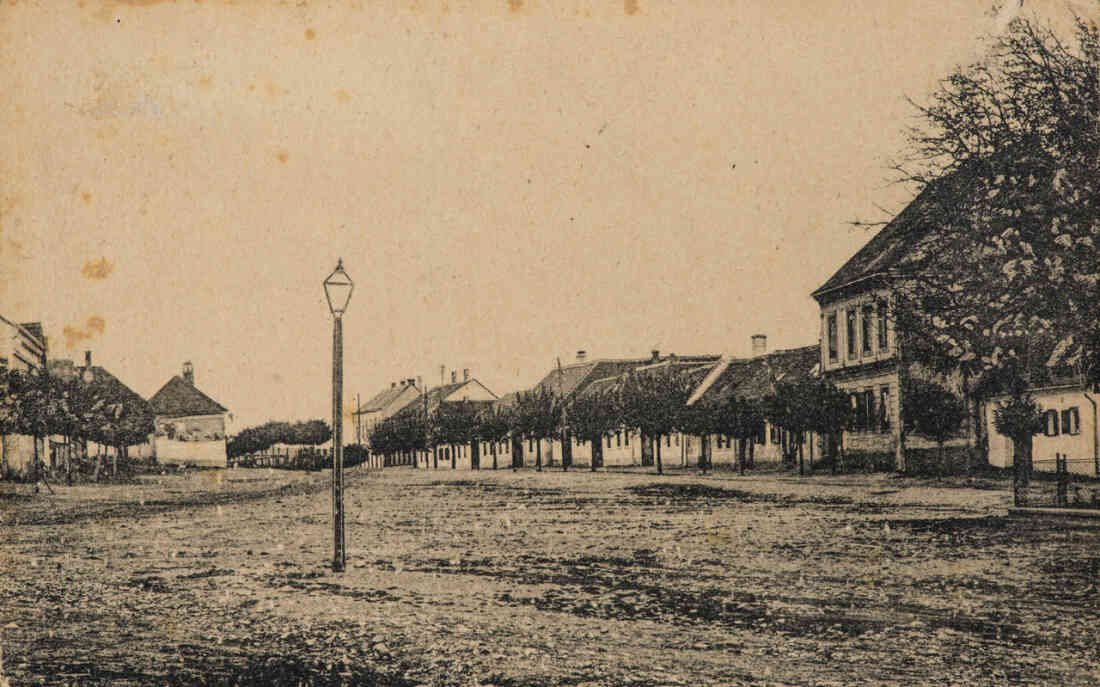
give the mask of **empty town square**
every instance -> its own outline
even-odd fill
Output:
[[[690,470],[603,472],[547,470],[347,470],[347,571],[332,573],[329,475],[260,468],[148,475],[115,486],[55,486],[54,496],[34,496],[27,485],[6,487],[3,496],[3,670],[10,684],[121,684],[636,685],[709,685],[1100,684],[1100,656],[1096,643],[1100,521],[1006,517],[1011,495],[1002,477],[922,478],[875,474],[797,476],[764,470],[748,476]]]

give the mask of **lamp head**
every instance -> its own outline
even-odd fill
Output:
[[[342,266],[342,259],[340,259],[336,268],[323,283],[327,301],[331,312],[334,316],[339,317],[346,311],[354,286],[352,281]]]

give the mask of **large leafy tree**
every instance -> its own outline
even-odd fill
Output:
[[[478,419],[477,435],[489,442],[492,459],[492,466],[495,471],[498,467],[498,456],[499,446],[508,436],[512,427],[511,409],[493,405],[483,410]]]
[[[436,427],[436,436],[439,443],[446,443],[456,445],[469,445],[477,435],[478,419],[478,408],[468,401],[441,403],[435,413],[434,420]],[[452,468],[456,467],[456,458],[455,451],[451,451]]]
[[[520,393],[512,416],[513,431],[521,437],[534,440],[536,444],[536,470],[542,470],[541,440],[554,438],[560,430],[561,416],[559,399],[547,387],[538,387],[531,390]]]
[[[582,441],[590,442],[591,456],[590,468],[593,472],[603,464],[603,439],[613,434],[622,425],[617,400],[613,394],[607,391],[587,391],[573,400],[568,409],[569,430]]]
[[[638,428],[644,441],[651,440],[655,442],[655,455],[658,474],[663,472],[660,438],[671,433],[679,428],[686,403],[693,389],[689,377],[667,367],[654,370],[636,371],[627,375],[619,391],[623,426],[630,428]]]
[[[944,443],[959,431],[966,417],[966,409],[962,399],[941,385],[934,382],[917,378],[907,378],[902,391],[906,400],[903,406],[902,420],[907,429],[932,439],[937,443],[940,471],[948,472]]]
[[[940,371],[955,370],[978,387],[988,375],[1017,377],[1004,386],[1018,406],[1034,369],[1041,368],[1055,343],[1093,384],[1100,378],[1097,365],[1100,321],[1095,317],[1100,273],[1100,173],[1100,42],[1095,24],[1078,18],[1074,39],[1067,41],[1035,20],[1014,19],[1004,34],[993,38],[985,59],[948,75],[926,104],[916,105],[921,121],[911,132],[909,155],[898,167],[906,179],[922,186],[926,203],[924,223],[932,228],[897,269],[895,314],[903,339],[902,354]],[[1012,437],[1030,437],[1026,412],[1017,417],[1024,425],[999,429]]]
[[[711,466],[709,451],[711,435],[722,431],[722,423],[721,416],[723,409],[722,404],[698,402],[691,405],[686,405],[679,414],[679,430],[685,434],[698,437],[700,441],[700,454],[698,458],[698,468],[704,471]]]
[[[760,403],[746,398],[731,396],[721,407],[716,416],[717,424],[717,431],[738,440],[738,466],[740,474],[744,474],[748,450],[755,438],[763,429],[765,419]]]

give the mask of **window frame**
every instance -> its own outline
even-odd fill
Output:
[[[1044,436],[1051,437],[1055,437],[1060,435],[1060,415],[1058,411],[1053,409],[1049,409],[1044,412]]]
[[[856,307],[849,307],[845,309],[846,323],[846,342],[847,360],[853,360],[857,359],[858,353],[858,343],[857,339],[858,335],[858,315]]]
[[[838,312],[832,311],[826,315],[826,336],[828,351],[828,360],[831,362],[838,362],[840,352],[839,343]]]
[[[889,349],[888,334],[888,306],[885,300],[879,300],[876,305],[877,339],[879,353]]]
[[[873,355],[874,351],[873,321],[874,307],[872,303],[865,303],[860,306],[860,321],[859,325],[861,338],[860,345],[861,352],[865,355]]]

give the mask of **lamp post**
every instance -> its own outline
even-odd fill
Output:
[[[344,572],[346,565],[346,552],[344,530],[343,485],[342,414],[342,316],[348,305],[354,286],[351,279],[344,270],[340,259],[335,269],[323,283],[328,305],[334,318],[333,339],[333,412],[332,435],[333,449],[332,498],[334,549],[332,568],[334,572]]]

